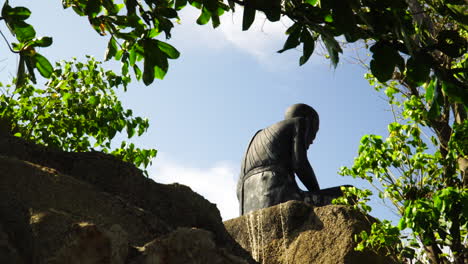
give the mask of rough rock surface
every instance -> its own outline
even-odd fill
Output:
[[[365,264],[386,264],[397,263],[389,257],[379,256],[371,252],[357,252],[353,250],[356,244],[353,240],[354,234],[370,227],[364,216],[344,206],[332,205],[321,207],[313,207],[305,203],[297,201],[290,201],[276,206],[252,212],[246,215],[224,222],[228,231],[241,246],[252,254],[253,258],[260,263],[273,264],[328,264],[354,263]]]
[[[208,264],[245,264],[248,262],[231,254],[224,249],[217,248],[211,232],[205,230],[193,228],[179,228],[168,235],[154,240],[137,250],[141,251],[141,256],[136,259],[134,263],[157,264],[161,263],[180,264]]]
[[[0,260],[7,258],[11,260],[3,263],[75,263],[70,259],[76,259],[77,263],[158,263],[156,262],[135,262],[144,252],[137,249],[150,242],[169,235],[180,227],[197,228],[211,234],[211,240],[215,247],[214,251],[224,252],[234,259],[238,258],[248,263],[255,263],[251,256],[234,241],[226,231],[216,206],[185,186],[177,184],[165,185],[156,183],[145,177],[133,165],[121,161],[111,156],[96,152],[84,153],[69,153],[38,146],[10,136],[2,136],[0,140],[0,228]],[[239,263],[226,260],[218,263]],[[191,263],[200,262],[194,258]]]

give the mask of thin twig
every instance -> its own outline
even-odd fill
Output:
[[[0,29],[0,33],[7,44],[7,45],[12,53],[21,53],[17,51],[15,51],[13,50],[10,45],[7,39],[1,30]]]

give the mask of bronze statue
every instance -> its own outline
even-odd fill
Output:
[[[342,195],[341,190],[337,187],[321,190],[318,183],[314,172],[307,158],[307,150],[314,140],[319,128],[319,116],[313,108],[305,104],[294,104],[287,109],[284,120],[258,131],[253,137],[247,148],[241,167],[241,172],[237,187],[237,194],[240,204],[240,214],[242,215],[248,212],[268,207],[291,200],[299,200],[308,202],[314,205],[322,205],[329,204],[332,199]],[[309,192],[301,191],[295,180],[296,174]]]

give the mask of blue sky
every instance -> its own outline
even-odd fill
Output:
[[[149,171],[155,181],[163,183],[179,182],[188,185],[218,206],[224,219],[236,218],[238,211],[235,188],[242,156],[251,137],[256,131],[281,120],[288,105],[301,102],[313,106],[320,114],[320,130],[314,143],[307,153],[322,188],[345,184],[367,187],[364,182],[336,174],[340,166],[350,165],[357,153],[360,138],[365,134],[386,135],[387,124],[393,120],[388,106],[380,94],[374,91],[363,77],[366,70],[358,65],[343,60],[335,70],[323,56],[314,55],[306,65],[299,67],[300,49],[277,54],[286,38],[284,34],[288,21],[272,24],[259,18],[248,32],[241,32],[241,13],[223,15],[221,27],[213,29],[211,25],[200,26],[195,24],[198,10],[188,6],[181,17],[181,22],[173,31],[173,38],[168,41],[182,53],[178,60],[170,61],[170,69],[164,80],[155,82],[146,88],[143,83],[133,82],[126,93],[120,93],[120,97],[126,107],[133,109],[135,114],[149,118],[151,127],[146,135],[133,141],[140,147],[158,148],[158,155]],[[82,58],[86,53],[102,60],[108,38],[99,36],[89,25],[86,18],[79,17],[70,10],[63,10],[60,1],[18,1],[10,1],[11,5],[23,5],[29,7],[33,13],[29,21],[33,24],[39,36],[52,36],[55,44],[40,51],[52,61],[74,57]],[[17,57],[7,53],[6,44],[1,42],[3,52],[0,58],[0,81],[6,83],[16,71]],[[374,206],[374,215],[389,218],[392,214],[377,202]],[[347,49],[345,56],[366,55],[364,50]],[[113,62],[104,65],[118,71],[119,63]],[[2,23],[0,29],[4,32],[8,31]]]

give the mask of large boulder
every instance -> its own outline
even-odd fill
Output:
[[[224,222],[228,231],[241,246],[252,254],[253,258],[260,263],[277,264],[339,264],[343,263],[350,264],[386,264],[397,263],[392,258],[379,255],[372,252],[357,252],[353,250],[356,245],[353,239],[355,234],[369,228],[370,222],[374,220],[345,206],[331,205],[320,207],[314,207],[303,202],[295,201],[290,201],[285,203],[253,212]]]
[[[131,164],[123,162],[116,158],[99,152],[75,153],[61,151],[39,146],[8,135],[0,138],[0,259],[19,259],[12,262],[0,262],[7,263],[70,263],[71,255],[79,263],[152,263],[134,261],[144,255],[145,251],[140,249],[152,241],[162,241],[180,228],[195,228],[208,232],[214,247],[213,252],[223,252],[235,259],[240,259],[247,263],[256,263],[247,252],[238,245],[225,230],[217,207],[189,188],[179,184],[163,185],[143,176],[141,172]],[[227,258],[223,263],[236,263]]]

